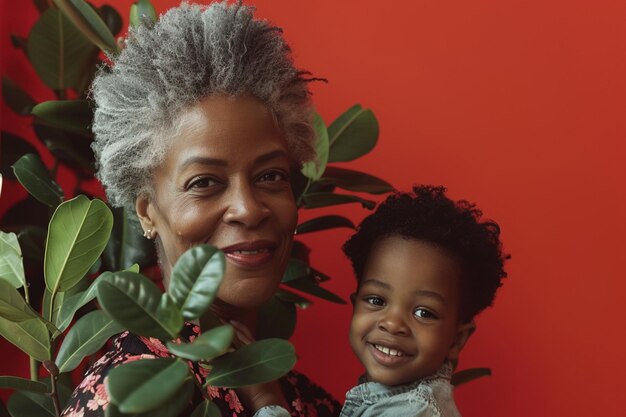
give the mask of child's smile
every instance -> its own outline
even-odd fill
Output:
[[[354,312],[350,332],[350,341],[354,351],[366,368],[368,379],[388,385],[395,385],[409,383],[434,373],[446,360],[455,358],[472,325],[459,323],[459,278],[460,270],[456,262],[445,252],[432,244],[422,241],[394,235],[379,240],[373,245],[366,264],[361,284],[354,301]]]

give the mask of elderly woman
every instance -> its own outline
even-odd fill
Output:
[[[212,311],[225,321],[234,320],[254,330],[257,311],[274,293],[286,268],[297,220],[297,211],[289,180],[290,173],[313,156],[310,100],[306,79],[295,69],[280,30],[252,17],[253,9],[240,4],[228,5],[224,2],[208,6],[184,5],[169,11],[152,27],[142,27],[131,33],[123,52],[116,58],[110,71],[102,71],[93,82],[93,96],[96,104],[94,125],[95,139],[94,149],[99,163],[99,176],[111,201],[136,213],[147,238],[155,241],[165,284],[176,260],[187,248],[208,242],[221,249],[227,261],[226,272]],[[116,339],[112,349],[94,365],[77,389],[64,412],[65,416],[103,416],[109,402],[103,385],[105,377],[111,366],[145,355],[166,356],[167,352],[161,342],[125,333]],[[272,386],[277,397],[281,397],[294,416],[338,416],[340,406],[326,392],[312,384],[305,376],[293,372]],[[248,391],[234,391],[209,387],[209,393],[225,417],[253,415],[244,407],[257,408],[263,405],[264,395]],[[188,336],[196,335],[200,328],[189,324],[186,329]]]

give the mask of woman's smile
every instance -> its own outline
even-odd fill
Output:
[[[257,240],[255,241],[243,242],[232,245],[221,249],[223,252],[227,260],[236,265],[243,268],[259,268],[270,262],[275,255],[275,251],[278,245],[277,243],[269,240]]]

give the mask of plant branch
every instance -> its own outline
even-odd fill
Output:
[[[54,405],[56,417],[60,417],[61,415],[60,403],[59,401],[57,387],[57,378],[55,375],[51,375],[51,389],[52,387],[51,397]]]

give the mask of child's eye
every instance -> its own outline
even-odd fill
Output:
[[[374,296],[369,296],[364,299],[368,304],[370,304],[376,306],[383,306],[385,305],[385,301],[382,297]]]
[[[258,181],[263,182],[272,182],[287,181],[288,179],[288,174],[282,171],[278,170],[273,170],[265,172],[258,177]]]
[[[424,308],[418,308],[414,311],[414,315],[419,318],[424,319],[430,319],[430,320],[439,318],[432,312]]]

